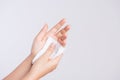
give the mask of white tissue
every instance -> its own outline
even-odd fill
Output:
[[[53,53],[50,58],[54,58],[58,56],[63,53],[64,49],[64,48],[59,42],[54,39],[50,37],[49,37],[44,46],[42,50],[40,50],[40,51],[35,57],[32,62],[33,63],[42,55],[44,54],[52,42],[53,43],[57,46],[56,47]]]

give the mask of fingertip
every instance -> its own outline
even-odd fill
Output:
[[[66,21],[66,19],[64,18],[60,21],[60,25],[61,23],[63,25]]]
[[[44,28],[46,30],[48,30],[48,25],[49,24],[45,23]]]
[[[65,27],[65,31],[71,30],[70,29],[70,25],[68,25]]]
[[[62,21],[66,22],[66,18],[63,18]]]

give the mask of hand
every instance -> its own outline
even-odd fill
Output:
[[[67,33],[70,28],[70,26],[68,25],[64,28],[59,31],[58,31],[65,23],[66,22],[65,19],[62,19],[61,21],[56,24],[53,28],[48,31],[48,27],[47,23],[37,35],[34,40],[33,43],[31,51],[31,55],[32,54],[35,56],[43,47],[48,37],[49,36],[50,36],[56,40],[63,46],[67,45],[66,44]]]
[[[50,72],[54,70],[57,66],[62,56],[62,53],[61,55],[56,57],[57,58],[51,59],[50,58],[50,57],[53,52],[55,48],[55,45],[52,44],[45,53],[46,54],[44,54],[36,60],[32,66],[31,70],[30,71],[27,76],[25,76],[24,80],[37,80]],[[33,54],[37,54],[39,50],[40,51],[44,45],[46,41],[48,36],[50,36],[55,39],[63,46],[65,46],[66,45],[67,33],[69,31],[70,27],[69,25],[65,26],[65,28],[64,28],[60,30],[60,29],[65,23],[65,19],[63,19],[58,23],[57,23],[53,28],[48,31],[46,30],[48,30],[48,26],[46,24],[43,28],[38,34],[34,40],[34,42],[32,48],[32,52]]]
[[[44,45],[46,41],[47,37],[44,36],[47,34],[48,26],[46,23],[43,28],[41,30],[37,35],[33,41],[31,52],[31,54],[35,56],[42,48]]]
[[[40,57],[38,57],[40,58],[36,60],[31,69],[27,76],[25,77],[28,77],[23,80],[38,80],[45,75],[54,70],[57,66],[62,56],[62,55],[55,57],[57,58],[51,59],[50,57],[53,52],[55,48],[55,45],[53,44],[51,44],[45,53]]]

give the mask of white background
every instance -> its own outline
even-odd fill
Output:
[[[0,80],[13,70],[29,55],[32,43],[33,40],[35,36],[40,30],[45,23],[48,23],[49,27],[50,28],[56,24],[59,20],[65,17],[67,19],[67,23],[71,25],[71,29],[69,33],[67,49],[66,48],[65,54],[60,64],[56,70],[43,78],[43,80],[120,80],[120,0],[0,0]]]

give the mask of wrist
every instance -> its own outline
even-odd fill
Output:
[[[35,56],[31,54],[30,53],[26,59],[24,59],[28,62],[26,63],[31,63],[32,65],[32,60],[33,60]]]
[[[33,60],[36,55],[32,53],[29,55]]]

